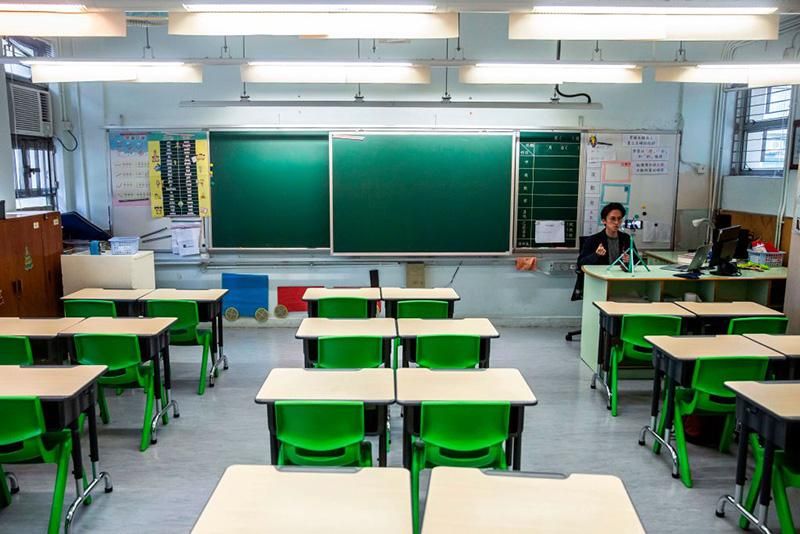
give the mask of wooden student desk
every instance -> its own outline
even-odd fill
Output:
[[[353,319],[333,319],[314,317],[309,317],[303,319],[296,333],[295,338],[303,340],[304,359],[306,368],[313,367],[318,358],[318,338],[332,336],[375,336],[383,338],[382,349],[384,366],[391,367],[391,341],[397,334],[395,319],[387,318]]]
[[[325,298],[339,297],[362,298],[367,300],[368,317],[373,318],[377,316],[377,303],[381,298],[381,288],[327,288],[311,287],[306,290],[302,298],[307,304],[308,310],[308,317],[318,317],[318,300]]]
[[[620,342],[619,338],[622,327],[622,318],[626,315],[668,315],[680,317],[684,319],[695,317],[693,313],[673,303],[663,302],[638,303],[605,301],[596,301],[592,303],[599,312],[599,331],[597,355],[597,366],[590,385],[592,389],[596,389],[596,382],[599,377],[607,397],[607,409],[611,410],[611,399],[612,395],[607,379],[611,360],[610,356],[612,347]]]
[[[397,319],[398,337],[402,338],[403,354],[403,367],[408,367],[410,362],[416,362],[416,338],[421,335],[474,335],[480,337],[480,354],[479,367],[484,368],[489,367],[490,351],[490,339],[499,337],[500,335],[489,320],[484,318],[469,318],[465,319]]]
[[[410,476],[407,470],[399,468],[321,468],[281,467],[258,465],[234,465],[227,468],[192,530],[192,534],[260,534],[265,532],[291,534],[371,534],[375,533],[396,534],[410,534],[412,530]]]
[[[40,399],[47,431],[55,432],[67,429],[71,430],[73,471],[77,495],[67,512],[64,531],[68,530],[78,507],[97,486],[101,479],[105,479],[105,492],[113,491],[109,473],[99,470],[99,451],[95,411],[97,400],[96,381],[108,368],[102,365],[81,365],[77,366],[3,366],[0,370],[0,397],[12,397],[17,396],[36,397]],[[80,413],[86,413],[89,425],[90,458],[92,465],[92,481],[84,490],[82,481],[83,461],[78,421]]]
[[[156,386],[155,396],[158,400],[157,404],[160,408],[151,420],[151,428],[152,432],[151,443],[155,444],[157,440],[156,432],[159,420],[166,422],[166,414],[171,406],[175,417],[179,417],[178,405],[176,401],[170,400],[171,386],[171,375],[169,355],[169,327],[177,320],[173,318],[120,318],[93,317],[85,319],[71,327],[62,331],[59,335],[67,337],[70,347],[70,354],[75,354],[74,341],[72,337],[76,334],[123,334],[136,335],[139,341],[140,355],[143,362],[152,361]],[[161,396],[161,361],[163,361],[164,371],[163,383],[165,387],[165,397]]]
[[[764,440],[764,469],[757,510],[754,523],[763,531],[766,527],[767,512],[771,493],[771,478],[768,474],[772,473],[774,453],[777,449],[797,451],[800,446],[800,382],[764,382],[743,381],[739,382],[726,382],[724,385],[736,393],[736,416],[741,425],[740,436],[747,436],[750,431],[758,433]],[[750,515],[743,505],[743,498],[748,452],[748,440],[740,437],[738,445],[736,479],[733,495],[723,495],[718,502],[716,512],[718,517],[723,517],[726,503],[734,505],[740,513]]]
[[[746,337],[771,349],[784,355],[787,359],[788,366],[787,375],[789,379],[794,380],[800,379],[800,347],[800,335],[782,335],[760,334],[745,334]]]
[[[378,449],[380,466],[386,466],[386,423],[388,415],[388,405],[395,401],[394,373],[390,366],[389,368],[351,370],[279,368],[272,369],[256,396],[255,403],[267,405],[270,446],[270,461],[273,465],[277,463],[279,446],[276,430],[275,402],[281,400],[359,401],[364,403],[366,409],[374,409],[377,413],[373,426],[369,417],[364,416],[367,435],[377,435],[379,439]]]
[[[713,336],[644,336],[653,346],[653,361],[655,370],[654,374],[650,424],[640,430],[639,445],[645,445],[645,437],[648,433],[658,442],[654,448],[655,453],[660,451],[659,444],[667,448],[671,455],[673,465],[672,476],[677,479],[680,475],[677,452],[670,442],[670,422],[674,419],[675,391],[676,386],[690,387],[696,361],[700,358],[725,357],[764,357],[774,360],[782,360],[785,356],[743,336],[735,335],[717,335]],[[659,434],[657,424],[661,394],[661,378],[665,378],[666,390],[664,404],[666,428],[663,436]]]
[[[591,369],[596,367],[599,332],[598,310],[592,303],[596,301],[630,301],[634,300],[655,302],[683,300],[686,292],[696,293],[703,302],[749,301],[769,306],[782,306],[787,274],[787,268],[773,268],[765,272],[743,271],[740,277],[723,277],[705,274],[695,281],[674,277],[675,271],[664,270],[663,266],[650,265],[650,273],[639,267],[634,273],[627,273],[614,266],[610,271],[606,265],[588,265],[581,268],[585,275],[582,307],[581,338],[581,358]]]
[[[676,304],[693,313],[695,317],[691,330],[697,333],[720,334],[727,333],[728,324],[732,318],[741,318],[766,316],[783,317],[782,313],[756,302],[745,301],[723,302],[692,302],[678,301]]]
[[[506,442],[506,455],[508,464],[518,471],[521,467],[522,436],[525,406],[533,406],[538,402],[533,392],[518,369],[435,370],[423,368],[401,368],[396,371],[396,395],[403,412],[403,466],[410,469],[412,436],[419,435],[419,428],[422,403],[426,401],[495,401],[511,403],[511,413],[509,423],[509,437]]]
[[[224,352],[222,302],[223,298],[228,291],[227,289],[208,289],[192,290],[164,288],[151,291],[139,299],[146,305],[147,301],[154,300],[187,300],[198,303],[199,321],[204,322],[210,322],[212,329],[212,342],[211,346],[212,364],[209,374],[209,387],[214,387],[218,368],[222,362],[222,369],[228,370],[228,359]]]
[[[61,364],[66,358],[67,348],[63,338],[59,338],[58,334],[65,329],[82,321],[84,318],[61,318],[39,319],[0,318],[0,335],[28,337],[35,361]]]
[[[453,288],[413,288],[381,287],[381,297],[386,303],[386,317],[397,317],[397,302],[407,300],[433,300],[446,301],[448,304],[448,317],[452,318],[454,314],[454,302],[461,298]]]
[[[434,467],[431,474],[422,528],[422,534],[483,534],[537,532],[631,534],[644,534],[644,529],[622,481],[618,477],[607,475],[573,474],[568,476],[519,472],[518,473],[470,468]]]
[[[92,288],[85,288],[64,296],[61,300],[65,301],[70,300],[102,300],[111,301],[115,303],[118,316],[125,317],[136,317],[144,314],[144,307],[140,299],[154,290],[152,289],[114,289]]]

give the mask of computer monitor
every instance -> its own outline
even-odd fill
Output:
[[[717,267],[711,274],[723,276],[739,276],[738,268],[731,262],[734,258],[739,238],[741,227],[737,225],[719,229],[714,240],[712,250],[712,255],[709,263],[710,267]]]

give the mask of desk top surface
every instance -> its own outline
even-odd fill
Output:
[[[650,265],[650,272],[646,271],[643,267],[637,267],[634,273],[629,273],[616,266],[609,270],[607,265],[585,265],[581,268],[585,274],[593,278],[614,282],[635,281],[670,281],[677,282],[730,281],[774,280],[787,278],[787,269],[783,267],[776,267],[764,272],[741,270],[742,275],[738,277],[729,277],[704,274],[697,280],[689,280],[674,276],[677,273],[658,265]]]
[[[378,404],[386,404],[394,402],[395,396],[393,370],[384,368],[347,370],[331,369],[274,368],[270,372],[256,396],[256,403],[269,403],[279,400],[339,400],[360,401]]]
[[[669,355],[672,359],[683,360],[696,360],[702,357],[745,357],[749,356],[766,357],[773,359],[783,359],[783,355],[743,336],[735,335],[714,335],[710,336],[645,336],[645,339]]]
[[[298,339],[313,339],[326,336],[377,336],[387,338],[391,338],[397,335],[395,320],[390,318],[346,319],[335,319],[311,317],[303,319],[295,335]]]
[[[53,338],[66,329],[83,321],[85,318],[73,317],[67,318],[55,318],[33,319],[11,318],[0,318],[0,335],[19,336],[24,336],[34,338]]]
[[[228,290],[226,289],[201,289],[197,290],[187,289],[181,289],[164,288],[152,290],[139,299],[144,301],[153,300],[189,300],[199,302],[214,302],[224,297]]]
[[[409,470],[391,467],[351,469],[278,468],[267,465],[234,465],[227,468],[192,530],[193,534],[254,533],[270,532],[292,534],[372,534],[377,532],[389,534],[409,534],[412,530],[410,480]]]
[[[52,400],[67,399],[73,397],[102,375],[108,367],[102,365],[80,365],[76,366],[3,366],[0,370],[0,397],[17,396],[30,396]]]
[[[423,368],[401,368],[396,371],[397,402],[404,405],[419,404],[424,401],[489,401],[510,402],[516,405],[535,405],[537,400],[531,388],[518,369],[504,368],[471,369],[465,370],[435,370]]]
[[[366,288],[332,288],[308,287],[304,293],[302,299],[306,301],[332,297],[344,297],[363,298],[369,300],[380,300],[381,296],[381,292],[380,288],[364,287]]]
[[[700,317],[735,317],[740,316],[744,317],[753,316],[783,316],[783,314],[766,306],[753,302],[746,301],[724,302],[695,302],[679,301],[675,304],[690,311]]]
[[[131,334],[139,336],[152,336],[160,334],[176,321],[176,318],[122,318],[90,317],[60,332],[63,335],[86,334]]]
[[[745,334],[746,337],[752,340],[789,357],[800,357],[800,335],[782,335],[760,334]]]
[[[464,319],[398,319],[397,324],[399,337],[416,337],[422,335],[434,335],[449,334],[472,335],[489,338],[498,338],[500,335],[492,324],[490,320],[485,318],[466,318]]]
[[[388,287],[381,287],[381,293],[383,300],[444,300],[451,301],[460,300],[458,293],[452,288],[410,288]]]
[[[94,300],[129,301],[136,301],[153,291],[153,289],[114,289],[92,288],[85,288],[64,296],[63,295],[62,300],[75,300],[79,299]]]
[[[615,476],[605,475],[572,474],[564,478],[528,473],[516,473],[489,471],[471,468],[435,467],[432,471],[422,529],[422,534],[443,534],[447,533],[480,534],[548,532],[581,533],[586,532],[616,534],[641,534],[645,532],[635,509],[621,480]]]
[[[631,314],[664,315],[669,315],[683,317],[691,317],[695,315],[692,312],[673,303],[669,302],[650,302],[646,303],[634,302],[595,301],[594,305],[604,313],[610,316],[619,316]]]
[[[765,410],[783,419],[800,421],[800,382],[768,382],[740,381],[738,382],[725,382],[726,387],[732,390],[738,395],[744,397]]]

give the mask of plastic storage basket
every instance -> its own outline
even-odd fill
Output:
[[[140,237],[113,237],[109,240],[112,255],[131,255],[135,254],[139,251]]]
[[[779,267],[783,266],[783,260],[785,252],[781,251],[775,252],[761,252],[748,249],[748,257],[749,261],[756,263],[764,264],[770,267]]]

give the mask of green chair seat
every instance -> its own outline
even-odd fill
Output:
[[[30,365],[34,364],[31,346],[28,338],[23,336],[6,336],[0,336],[0,365]]]
[[[449,305],[447,301],[429,300],[405,300],[397,302],[397,319],[407,318],[428,319],[445,319],[449,317]],[[397,369],[398,363],[398,349],[401,342],[401,338],[395,338],[393,345],[393,368]]]
[[[116,308],[114,301],[100,300],[72,299],[64,301],[64,307],[65,317],[117,317]]]
[[[317,300],[317,313],[318,317],[329,318],[346,318],[355,319],[368,317],[368,302],[366,298],[358,297],[325,297]]]
[[[780,335],[785,334],[788,324],[788,318],[784,317],[757,317],[735,318],[730,320],[727,333],[730,335],[755,334],[775,334]]]

